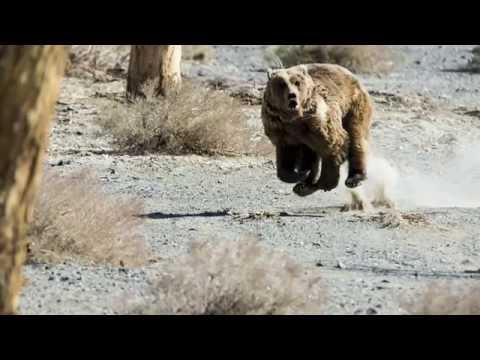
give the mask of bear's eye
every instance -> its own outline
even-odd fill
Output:
[[[296,82],[294,83],[296,87],[300,87],[300,81],[296,80],[298,81],[294,81]]]
[[[285,89],[286,85],[286,84],[285,82],[280,80],[279,82],[278,80],[278,86],[280,90],[281,90]]]

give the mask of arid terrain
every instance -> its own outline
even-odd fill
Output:
[[[141,221],[139,229],[147,247],[145,265],[131,267],[77,261],[74,257],[60,261],[30,261],[25,267],[26,283],[22,294],[19,311],[24,314],[118,314],[149,296],[149,285],[154,281],[159,264],[175,262],[178,256],[186,253],[191,240],[240,241],[244,238],[256,238],[268,248],[283,252],[321,279],[326,294],[321,312],[327,314],[406,314],[404,303],[419,301],[432,282],[441,281],[455,287],[477,286],[480,276],[480,95],[480,74],[454,71],[469,62],[473,45],[392,46],[394,50],[402,54],[402,61],[388,75],[358,75],[374,99],[375,111],[372,138],[373,151],[388,160],[398,172],[398,180],[393,192],[397,210],[378,210],[372,213],[339,211],[345,202],[343,186],[329,193],[319,192],[303,199],[292,193],[292,185],[282,183],[275,177],[274,156],[270,153],[248,156],[171,155],[159,153],[135,154],[118,151],[111,136],[98,124],[102,113],[124,95],[128,48],[118,48],[118,58],[104,60],[117,70],[101,76],[69,76],[65,78],[50,139],[47,170],[50,175],[61,176],[89,170],[110,197],[123,197],[144,203],[136,215]],[[266,81],[266,45],[211,45],[215,52],[210,61],[186,61],[182,64],[184,79],[206,83],[253,100],[241,106],[258,141],[265,141],[260,118],[261,94]],[[70,192],[69,185],[45,182],[44,187],[57,192],[56,185]],[[95,241],[101,242],[103,234],[93,234]],[[121,209],[114,206],[107,211],[121,213]]]

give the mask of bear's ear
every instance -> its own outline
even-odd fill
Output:
[[[267,79],[270,80],[274,73],[274,72],[275,71],[270,68],[268,68],[267,71]]]
[[[300,64],[299,69],[303,75],[307,76],[309,75],[307,66],[305,65],[301,65]]]

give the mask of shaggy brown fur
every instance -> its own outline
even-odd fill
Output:
[[[301,196],[307,196],[318,190],[330,191],[338,186],[340,175],[340,166],[347,160],[349,164],[348,176],[345,183],[347,187],[353,188],[358,186],[366,177],[368,143],[373,107],[368,93],[353,74],[341,66],[329,64],[309,64],[269,72],[269,80],[265,91],[262,109],[262,117],[265,133],[276,148],[277,164],[277,174],[280,180],[290,183],[298,183],[294,188],[294,192]],[[320,176],[317,181],[321,161]]]

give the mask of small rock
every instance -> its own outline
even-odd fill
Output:
[[[51,166],[62,166],[71,164],[71,160],[62,160],[64,159],[60,160],[56,163]]]
[[[317,261],[315,265],[318,267],[323,267],[324,266],[322,262],[321,261]]]
[[[64,281],[68,281],[69,279],[69,277],[64,276],[59,279],[64,282]]]
[[[367,308],[366,314],[369,315],[374,315],[378,314],[378,311],[374,308],[369,308],[368,310]]]
[[[346,268],[344,264],[339,260],[337,260],[337,263],[335,267],[339,269],[344,269]]]

